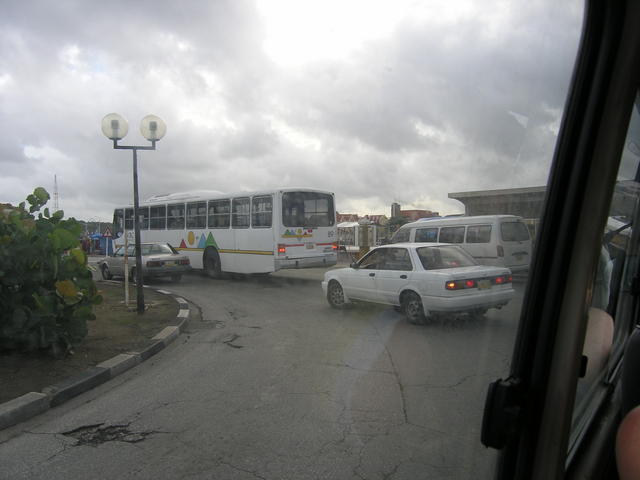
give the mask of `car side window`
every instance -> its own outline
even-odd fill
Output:
[[[380,269],[384,262],[384,258],[382,250],[375,250],[369,254],[362,259],[359,263],[359,268],[364,269]]]
[[[413,269],[408,250],[405,248],[389,248],[385,250],[384,263],[382,269],[385,270],[411,271]]]
[[[465,234],[465,226],[456,226],[454,227],[444,227],[440,229],[440,235],[439,242],[444,243],[463,243]]]
[[[123,257],[124,255],[124,247],[120,247],[115,251],[114,256],[117,257]]]

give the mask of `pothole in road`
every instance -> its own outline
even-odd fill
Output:
[[[75,446],[88,445],[94,447],[107,442],[116,441],[130,443],[138,443],[143,441],[149,436],[159,432],[149,431],[136,432],[129,430],[129,424],[121,425],[111,425],[105,426],[104,423],[82,426],[70,431],[62,433],[63,435],[74,438],[79,442]]]

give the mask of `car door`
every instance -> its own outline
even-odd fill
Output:
[[[123,268],[125,247],[121,246],[114,252],[113,256],[109,258],[108,262],[109,268],[112,274],[112,275],[123,276]]]
[[[357,268],[351,268],[348,274],[348,279],[343,286],[349,298],[368,301],[377,301],[376,282],[376,278],[384,261],[383,249],[375,249],[362,258],[356,265]]]
[[[397,305],[399,302],[399,293],[412,281],[413,271],[413,266],[408,248],[386,248],[382,268],[377,271],[375,277],[376,285],[375,298],[377,302]]]

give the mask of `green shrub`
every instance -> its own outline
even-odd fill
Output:
[[[0,204],[0,351],[15,350],[28,351],[47,350],[56,355],[71,351],[73,345],[79,344],[87,333],[87,320],[95,319],[92,306],[101,302],[87,262],[87,257],[80,247],[81,226],[74,218],[64,220],[62,210],[50,214],[48,207],[39,212],[51,197],[44,188],[37,188],[26,199],[29,206],[27,210],[24,202],[17,207]]]

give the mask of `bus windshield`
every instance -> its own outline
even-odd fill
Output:
[[[333,199],[331,195],[323,193],[309,192],[285,192],[282,197],[282,218],[283,226],[288,227],[322,227],[333,226],[335,222]]]

